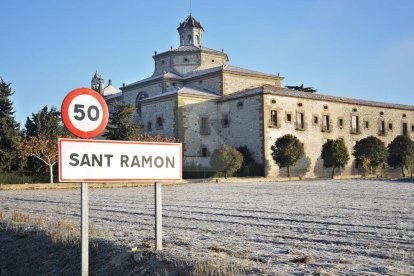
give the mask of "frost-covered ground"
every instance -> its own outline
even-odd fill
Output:
[[[414,183],[383,181],[324,181],[315,181],[264,183],[221,183],[189,184],[163,187],[163,230],[167,251],[183,255],[217,252],[250,267],[255,267],[257,274],[288,274],[304,272],[333,272],[337,274],[356,274],[373,273],[395,275],[414,275]],[[110,239],[128,246],[133,246],[153,237],[154,187],[113,189],[90,189],[90,220],[98,229],[107,231]],[[0,191],[0,210],[18,211],[44,215],[53,220],[64,218],[79,220],[80,208],[80,190],[33,190],[29,191]],[[311,257],[309,263],[296,261],[305,256]]]

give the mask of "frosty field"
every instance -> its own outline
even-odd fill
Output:
[[[315,181],[260,183],[197,183],[163,187],[163,231],[166,251],[179,255],[206,254],[220,254],[255,270],[255,274],[285,274],[317,272],[333,272],[337,274],[356,274],[373,273],[395,275],[414,274],[414,183],[354,180],[332,181]],[[130,247],[154,237],[154,191],[153,187],[112,189],[90,189],[90,221],[97,229],[106,231],[109,240]],[[51,220],[66,218],[79,221],[80,209],[80,190],[65,190],[0,191],[0,210],[18,211],[44,216]],[[305,262],[302,257],[308,257]]]

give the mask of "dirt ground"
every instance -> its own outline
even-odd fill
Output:
[[[153,253],[154,219],[154,187],[90,189],[90,221],[101,234],[91,252],[91,272],[95,274],[128,273],[149,275],[155,271],[160,274],[170,271],[190,271],[194,266],[190,263],[200,259],[217,259],[236,264],[249,274],[267,275],[282,274],[361,274],[414,275],[414,183],[368,180],[308,181],[267,183],[197,183],[163,187],[163,228],[165,251],[157,254]],[[7,230],[3,222],[1,229],[0,274],[71,274],[79,269],[79,248],[56,247],[39,234],[16,234]],[[80,189],[58,190],[0,191],[0,208],[6,215],[14,211],[43,216],[50,221],[55,221],[63,218],[79,222],[80,206]],[[134,247],[143,252],[142,264],[138,264],[132,260],[132,253],[127,251]],[[110,262],[120,263],[116,271],[107,269]],[[27,267],[18,266],[24,260],[30,260]]]

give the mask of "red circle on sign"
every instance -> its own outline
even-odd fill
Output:
[[[63,101],[61,109],[62,117],[63,122],[68,130],[73,134],[81,138],[92,138],[97,136],[103,132],[107,125],[109,117],[108,107],[104,99],[100,94],[93,90],[88,88],[79,88],[72,91],[67,95]],[[75,125],[72,121],[74,118],[69,117],[69,108],[71,103],[74,99],[81,95],[88,95],[96,99],[99,103],[102,110],[103,115],[102,120],[99,125],[99,126],[94,129],[90,131],[86,131],[82,130],[75,126]]]

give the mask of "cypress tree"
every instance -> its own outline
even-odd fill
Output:
[[[110,113],[109,122],[107,128],[107,132],[103,136],[108,140],[122,140],[124,141],[133,140],[136,135],[139,128],[139,125],[132,123],[132,119],[134,112],[133,105],[129,104],[124,105],[120,104],[113,104],[114,110]]]
[[[0,172],[10,172],[18,170],[20,166],[17,150],[21,140],[20,129],[20,125],[16,122],[13,109],[13,104],[10,98],[14,93],[11,88],[11,83],[7,84],[0,76]]]

